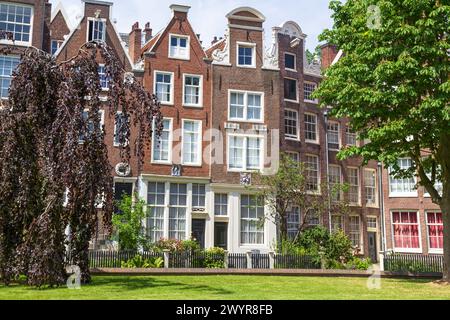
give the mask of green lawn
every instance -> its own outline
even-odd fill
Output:
[[[366,278],[305,277],[255,276],[134,276],[130,277],[116,276],[98,276],[93,278],[93,283],[85,286],[78,290],[70,290],[66,288],[50,289],[37,289],[19,285],[13,285],[9,287],[0,286],[0,299],[159,299],[163,300],[174,299],[206,300],[211,299],[227,299],[231,300],[238,299],[272,299],[276,300],[293,299],[450,299],[450,286],[443,287],[433,283],[429,280],[397,279],[381,279],[381,290],[368,290]]]

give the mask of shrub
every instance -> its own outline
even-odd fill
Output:
[[[135,251],[147,243],[147,238],[145,234],[143,222],[148,215],[147,212],[145,200],[139,199],[133,204],[132,197],[125,194],[120,201],[116,203],[119,213],[113,215],[112,220],[114,235],[113,239],[118,241],[120,250],[130,250]]]
[[[362,259],[357,257],[353,257],[351,260],[346,263],[346,267],[347,269],[358,270],[368,270],[372,264],[372,262],[370,258],[364,258]]]
[[[122,261],[121,263],[121,267],[124,268],[162,268],[164,265],[164,259],[160,257],[150,258],[145,259],[143,256],[138,254],[132,258],[127,261]]]
[[[193,240],[194,239],[188,240],[182,240],[184,241],[173,239],[161,239],[155,243],[149,245],[148,247],[150,251],[157,252],[163,252],[164,250],[168,250],[172,253],[179,252],[196,252],[200,250],[200,246],[197,241]]]
[[[301,233],[297,242],[295,243],[285,240],[283,240],[276,250],[282,254],[303,255],[307,255],[311,257],[313,263],[328,269],[354,269],[367,270],[371,264],[369,259],[360,259],[353,256],[353,250],[351,241],[343,231],[339,231],[331,233],[327,229],[322,226],[319,226],[305,230]]]
[[[289,240],[284,239],[278,244],[276,244],[274,249],[277,253],[285,255],[307,255],[307,251],[297,243]]]
[[[168,250],[171,252],[178,252],[182,251],[183,246],[182,245],[182,241],[174,239],[160,239],[155,243],[150,245],[150,247],[151,251],[158,252],[163,252],[164,250]]]
[[[342,262],[346,262],[352,259],[352,254],[353,248],[351,240],[348,237],[343,231],[340,230],[331,234],[327,243],[325,253],[326,258],[330,260],[334,260]]]
[[[225,268],[225,249],[215,247],[205,250],[204,268],[211,268],[215,269],[220,268]]]
[[[196,240],[192,239],[191,240],[187,240],[181,241],[181,251],[193,252],[198,251],[201,249],[199,244]]]

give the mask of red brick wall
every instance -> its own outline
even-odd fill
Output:
[[[51,40],[55,40],[62,41],[64,40],[64,36],[68,35],[70,32],[70,30],[64,18],[63,14],[59,11],[50,24]]]
[[[388,170],[384,169],[383,172],[383,190],[384,206],[386,225],[386,241],[387,249],[394,249],[392,226],[392,212],[397,211],[415,211],[419,213],[419,218],[421,238],[421,251],[426,254],[429,253],[428,242],[428,236],[426,220],[426,211],[441,211],[438,205],[432,203],[431,198],[424,196],[425,192],[423,187],[419,187],[417,191],[418,195],[417,197],[408,198],[404,197],[390,197],[389,190],[389,179]]]
[[[146,89],[150,92],[154,92],[154,79],[155,71],[174,72],[174,105],[161,105],[161,110],[164,117],[173,118],[173,131],[178,130],[181,134],[182,124],[182,119],[198,120],[202,121],[202,136],[211,128],[211,88],[212,84],[211,73],[211,65],[204,60],[205,55],[196,35],[189,22],[185,13],[176,12],[175,17],[172,19],[164,33],[160,38],[154,48],[154,55],[145,55],[145,71],[143,83]],[[201,108],[183,106],[183,74],[203,75],[203,107]],[[190,60],[182,60],[169,58],[169,40],[171,34],[185,35],[190,37]],[[147,174],[171,175],[172,165],[151,164],[151,150],[149,147],[146,152],[147,155],[143,172]],[[202,166],[182,166],[182,176],[203,177],[210,177],[210,168],[204,157],[202,156]],[[173,152],[172,159],[175,164],[181,163],[180,157]],[[181,136],[176,142],[174,134],[173,147],[180,149]],[[202,155],[209,143],[203,139],[202,146]],[[205,158],[209,161],[209,155]]]
[[[321,65],[323,69],[326,69],[331,65],[335,58],[338,52],[338,50],[336,46],[330,44],[326,44],[321,47],[321,56],[322,54],[321,61]]]
[[[261,31],[253,31],[234,28],[230,28],[230,35],[228,40],[230,43],[230,60],[231,66],[227,66],[213,65],[213,101],[214,111],[212,116],[213,128],[220,128],[223,139],[223,164],[214,164],[211,166],[212,178],[212,183],[219,183],[240,184],[240,173],[228,172],[227,167],[227,130],[223,129],[226,122],[238,123],[241,130],[248,130],[252,128],[253,123],[228,121],[228,111],[229,103],[228,101],[229,89],[243,90],[264,92],[264,123],[270,132],[271,129],[278,129],[280,121],[279,103],[280,89],[279,76],[277,71],[263,69],[263,35]],[[256,43],[256,68],[241,68],[236,66],[236,41]],[[262,23],[239,21],[239,25],[249,24],[254,27],[261,27]],[[268,135],[267,147],[270,148],[271,143],[270,139],[270,135]],[[269,157],[270,155],[270,150],[266,150]]]
[[[106,19],[106,42],[112,49],[120,61],[123,62],[123,67],[126,72],[131,71],[131,65],[116,33],[113,28],[110,13],[110,7],[106,5],[96,5],[86,2],[84,16],[80,23],[79,27],[75,31],[64,46],[57,58],[58,61],[63,61],[69,59],[77,54],[82,45],[87,42],[87,25],[88,17],[94,17],[97,10],[102,10],[99,17]],[[114,135],[115,116],[106,111],[104,114],[105,136],[105,142],[108,147],[108,153],[111,166],[115,167],[118,163],[122,162],[118,147],[114,147],[113,141]],[[52,28],[57,29],[63,24],[62,14],[61,18],[57,16],[53,21]],[[137,160],[133,157],[130,162],[132,172],[132,176],[137,170]],[[132,141],[136,134],[137,129],[132,127],[131,133]],[[56,36],[61,36],[68,30],[59,30]],[[100,57],[97,62],[102,63]],[[132,155],[133,153],[133,145],[132,147]],[[113,175],[116,175],[113,170]]]
[[[305,102],[303,86],[305,81],[313,82],[319,85],[322,80],[321,76],[316,76],[309,74],[303,73],[303,59],[304,43],[302,39],[297,47],[292,48],[290,44],[293,39],[288,35],[279,32],[278,37],[280,69],[280,112],[281,150],[284,151],[296,152],[300,154],[300,161],[305,161],[307,153],[319,156],[320,174],[322,182],[326,184],[327,178],[327,171],[326,138],[327,130],[324,115],[324,109],[317,104]],[[367,216],[374,216],[378,218],[378,225],[381,225],[379,208],[366,207],[365,203],[364,174],[364,168],[377,169],[377,163],[373,161],[363,168],[362,165],[362,159],[358,158],[350,158],[342,161],[338,160],[336,151],[329,151],[328,158],[328,163],[333,164],[340,165],[342,174],[343,182],[348,182],[348,167],[359,167],[360,200],[361,206],[351,206],[351,213],[359,215],[361,220],[361,230],[363,245],[363,251],[367,256],[368,250],[367,221]],[[300,141],[285,139],[284,132],[284,112],[286,108],[296,110],[299,116],[300,130]],[[305,113],[309,113],[316,114],[318,122],[318,128],[319,140],[317,144],[305,141],[305,124],[304,117]],[[287,78],[297,79],[298,87],[299,103],[284,100],[284,83],[283,79]],[[297,72],[286,70],[284,66],[285,58],[285,53],[292,53],[296,55],[296,62]],[[324,49],[325,66],[330,65],[337,52],[336,47],[329,46]],[[343,145],[345,142],[345,129],[348,123],[348,119],[329,119],[340,123],[340,138]],[[329,223],[329,219],[326,215],[321,222],[328,227]],[[348,230],[348,217],[344,222],[346,230]],[[381,241],[381,230],[379,230],[378,235]],[[345,194],[343,198],[347,199],[349,195]],[[381,244],[377,244],[379,251]]]

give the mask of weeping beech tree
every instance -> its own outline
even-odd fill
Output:
[[[104,43],[91,42],[82,46],[77,55],[67,61],[58,63],[48,54],[35,48],[25,49],[21,54],[21,63],[14,72],[10,90],[9,101],[0,109],[0,271],[2,280],[6,285],[20,275],[25,275],[29,285],[40,286],[47,285],[56,286],[65,282],[67,278],[65,269],[67,264],[80,266],[83,283],[90,282],[88,254],[89,242],[96,233],[99,219],[109,231],[113,209],[113,178],[104,137],[109,134],[101,124],[101,109],[106,117],[115,117],[118,110],[126,120],[116,133],[120,142],[120,154],[123,161],[129,164],[132,155],[136,158],[140,172],[144,158],[144,151],[150,142],[153,131],[160,135],[162,127],[161,114],[156,97],[146,91],[133,76],[125,73],[120,62],[111,49]],[[104,61],[109,87],[106,102],[101,99],[105,94],[101,87],[98,71],[98,60]],[[70,237],[65,236],[65,229],[70,229]],[[11,49],[3,49],[4,54]],[[131,127],[136,134],[131,135]]]

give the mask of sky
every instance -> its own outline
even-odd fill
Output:
[[[307,36],[306,47],[312,52],[318,44],[318,36],[323,29],[332,27],[331,12],[328,8],[329,0],[204,0],[108,0],[114,3],[112,14],[112,18],[116,20],[119,32],[129,33],[133,24],[138,20],[142,29],[146,22],[150,22],[154,34],[166,26],[172,16],[169,6],[173,3],[192,6],[189,12],[189,19],[196,33],[200,34],[205,47],[209,46],[214,36],[220,37],[224,35],[227,22],[225,15],[235,8],[243,6],[250,6],[260,11],[266,18],[264,25],[266,39],[270,40],[272,26],[278,26],[289,20],[297,22]],[[59,1],[63,4],[73,26],[76,20],[82,13],[82,0],[50,0],[54,9]]]

